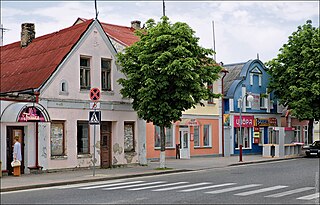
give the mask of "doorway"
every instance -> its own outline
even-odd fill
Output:
[[[6,151],[7,157],[7,166],[8,174],[11,175],[12,175],[13,169],[11,165],[11,163],[13,160],[13,152],[14,138],[15,136],[19,136],[19,141],[21,145],[21,152],[22,158],[20,172],[21,170],[21,174],[24,174],[24,145],[25,147],[24,140],[24,127],[20,126],[8,126],[7,129],[7,153]]]
[[[101,122],[101,124],[100,129],[101,127],[100,134],[100,138],[101,136],[100,143],[100,153],[101,168],[110,168],[112,164],[111,165],[112,160],[111,156],[112,134],[112,122]]]
[[[186,126],[180,126],[179,129],[180,145],[181,145],[180,154],[180,158],[183,159],[190,159],[190,141],[189,128]]]

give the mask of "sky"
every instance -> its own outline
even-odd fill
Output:
[[[264,63],[276,57],[281,47],[288,41],[288,37],[295,31],[299,25],[305,24],[308,19],[312,20],[312,26],[319,27],[319,1],[175,1],[165,0],[165,13],[169,18],[171,23],[180,22],[186,22],[195,32],[195,36],[199,38],[199,43],[202,47],[215,49],[216,53],[216,61],[226,64],[245,62],[249,60],[258,58]],[[35,23],[36,37],[57,31],[70,26],[75,22],[78,17],[90,19],[95,17],[95,11],[94,0],[88,1],[61,1],[57,0],[53,1],[42,1],[40,0],[32,1],[1,0],[1,23],[6,30],[3,35],[3,46],[15,42],[20,41],[21,23]],[[137,20],[141,21],[142,26],[150,17],[158,23],[163,14],[162,0],[144,1],[119,1],[97,0],[98,13],[98,20],[102,22],[130,27],[132,21]]]

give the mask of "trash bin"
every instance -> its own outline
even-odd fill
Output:
[[[20,176],[21,174],[20,167],[22,166],[15,166],[14,168],[13,166],[13,171],[14,169],[13,174],[15,176]]]

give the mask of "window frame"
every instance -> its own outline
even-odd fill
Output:
[[[78,157],[80,155],[89,155],[90,153],[90,129],[89,122],[87,121],[78,120],[77,123],[77,145],[76,143],[77,149],[77,153]],[[79,149],[79,131],[78,129],[79,125],[86,125],[88,129],[88,137],[87,135],[88,141],[88,152],[80,152]],[[83,150],[83,146],[82,144],[82,148]]]
[[[126,153],[130,152],[134,152],[135,150],[135,122],[129,121],[124,121],[124,152]],[[128,150],[127,148],[126,150],[126,142],[125,137],[126,139],[125,131],[125,127],[127,126],[130,125],[132,129],[132,148]]]
[[[91,59],[90,57],[80,56],[80,77],[79,75],[80,81],[80,89],[83,90],[90,90],[91,86]],[[81,64],[81,60],[85,60],[89,63],[86,66],[82,66]]]
[[[160,127],[155,125],[154,125],[154,147],[155,149],[159,149],[161,148],[161,144]],[[172,146],[167,146],[168,141],[168,137],[167,132],[168,134],[168,129],[169,128],[165,127],[166,145],[165,148],[175,148],[174,131],[174,127],[172,124],[171,127],[169,129],[171,134],[171,138]],[[156,141],[157,143],[156,139],[157,133],[158,135],[159,145],[160,146],[156,146]],[[158,129],[159,131],[159,132],[158,134],[157,132]]]
[[[200,136],[200,126],[194,126],[193,128],[194,142],[194,148],[198,148],[201,147]],[[195,129],[196,131],[196,127],[198,131],[197,133],[198,143],[198,145],[195,144],[196,140],[196,133]]]
[[[252,127],[242,127],[241,130],[243,132],[243,149],[252,149]],[[237,127],[235,131],[235,140],[234,145],[235,143],[235,149],[238,150],[239,148],[239,137],[240,127]],[[249,131],[248,132],[248,135],[246,137],[248,137],[249,143],[248,141],[249,147],[245,147],[245,143],[244,142],[245,142],[244,138],[245,140],[245,136],[244,134],[246,134],[245,130]]]
[[[111,76],[112,72],[112,59],[102,58],[101,59],[101,89],[104,91],[111,91],[112,89]],[[110,67],[103,67],[103,61],[105,61],[109,63]]]
[[[203,127],[202,131],[203,131],[202,139],[203,143],[203,147],[212,147],[212,128],[211,124],[204,124]],[[206,140],[205,139],[205,133],[206,135],[205,128],[207,125],[208,127],[208,136],[209,144],[207,145],[205,145]]]
[[[65,145],[66,147],[65,136],[66,136],[65,133],[66,133],[65,126],[65,121],[57,120],[55,120],[50,123],[50,156],[53,157],[61,157],[65,156]],[[60,154],[53,154],[52,147],[52,134],[53,126],[54,124],[58,124],[62,125],[62,153]]]

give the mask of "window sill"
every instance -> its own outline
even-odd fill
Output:
[[[65,155],[63,156],[51,156],[51,160],[65,160],[69,158]]]
[[[164,149],[169,150],[173,150],[177,148],[173,147],[167,147]],[[158,147],[153,148],[156,150],[160,150],[162,148]]]
[[[77,158],[92,158],[92,155],[90,154],[79,154],[78,153]]]
[[[251,148],[242,148],[242,150],[249,150],[253,148]],[[235,148],[235,150],[240,150],[240,148]]]
[[[69,92],[60,91],[59,94],[59,95],[63,95],[68,96],[69,94]]]
[[[260,107],[261,110],[266,110],[268,108],[264,107]]]
[[[213,147],[211,146],[205,146],[201,147],[194,147],[194,149],[211,149]]]
[[[114,91],[110,90],[102,90],[102,94],[112,96],[114,95]]]

